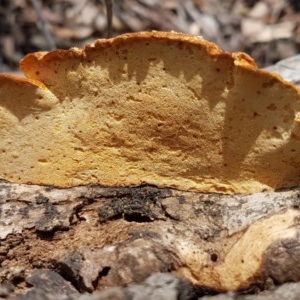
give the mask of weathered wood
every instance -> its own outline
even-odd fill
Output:
[[[57,289],[66,290],[70,296],[82,293],[100,291],[108,287],[124,287],[128,285],[141,283],[154,273],[175,273],[181,278],[178,282],[189,282],[200,295],[231,291],[248,291],[259,290],[287,282],[300,280],[300,244],[299,235],[300,211],[300,189],[296,188],[288,191],[258,193],[250,195],[225,195],[185,192],[148,186],[121,188],[106,188],[99,186],[80,186],[68,189],[57,189],[52,187],[11,184],[7,182],[0,182],[0,260],[1,264],[0,277],[2,285],[14,288],[8,295],[24,294],[34,287],[39,288],[36,278],[50,277],[64,286]],[[191,286],[187,283],[187,291],[191,290]],[[60,281],[57,276],[66,282]]]

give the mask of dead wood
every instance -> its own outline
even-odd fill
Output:
[[[168,273],[160,276],[177,275],[171,279],[176,282],[174,290],[178,297],[178,284],[184,284],[187,288],[182,290],[193,297],[231,291],[240,292],[260,291],[287,282],[300,280],[300,259],[299,220],[300,192],[299,188],[287,191],[232,196],[215,194],[205,194],[146,186],[118,188],[107,188],[99,186],[80,186],[68,189],[57,189],[52,187],[24,185],[0,182],[0,209],[1,213],[0,232],[0,277],[3,289],[9,289],[8,295],[32,293],[48,293],[49,289],[41,288],[37,278],[51,282],[47,285],[54,292],[67,294],[71,297],[103,290],[109,287],[118,287],[120,293],[128,292],[128,285],[144,284],[148,277],[157,273]]]

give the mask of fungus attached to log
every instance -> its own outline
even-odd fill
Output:
[[[258,69],[252,59],[242,53],[227,54],[213,44],[201,38],[178,33],[148,32],[122,35],[112,39],[98,40],[82,49],[59,50],[48,53],[40,52],[27,55],[21,62],[21,68],[28,79],[0,75],[0,178],[14,182],[53,185],[59,187],[68,187],[95,183],[107,186],[127,186],[147,184],[201,192],[238,193],[247,193],[284,188],[298,185],[300,181],[300,156],[298,152],[300,144],[300,130],[298,113],[300,109],[300,97],[298,89],[283,80],[277,75]]]
[[[253,292],[291,281],[300,281],[299,222],[300,150],[300,95],[298,89],[275,74],[258,69],[252,59],[242,53],[227,53],[201,38],[177,33],[146,32],[125,35],[106,40],[98,40],[82,49],[59,50],[29,54],[22,60],[21,67],[27,78],[0,74],[0,294],[7,296],[27,293],[22,298],[76,299],[83,293],[93,293],[82,297],[99,297],[103,299],[131,299],[142,296],[157,299],[162,292],[165,300],[182,299],[188,300],[223,292]]]

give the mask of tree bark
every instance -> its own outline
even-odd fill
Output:
[[[148,287],[150,297],[142,299],[159,299],[156,293],[164,293],[163,299],[196,299],[201,296],[227,292],[250,293],[271,289],[287,282],[296,282],[300,280],[300,253],[299,224],[300,188],[276,192],[266,192],[249,195],[235,195],[205,194],[148,186],[117,188],[107,188],[99,186],[80,186],[68,189],[7,183],[3,181],[0,185],[0,275],[1,281],[0,294],[21,299],[39,299],[47,297],[58,299],[67,294],[70,300],[82,297],[108,297],[107,293],[113,293],[113,298],[98,298],[103,299],[138,299],[138,290],[144,297]]]

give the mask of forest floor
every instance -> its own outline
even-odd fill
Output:
[[[300,1],[293,0],[153,0],[113,0],[112,36],[127,32],[131,32],[155,30],[169,31],[173,30],[201,36],[217,44],[226,51],[244,51],[254,58],[260,67],[268,66],[280,60],[294,55],[300,52]],[[48,51],[56,48],[65,49],[72,47],[82,47],[96,39],[107,37],[107,22],[105,0],[55,0],[51,1],[43,0],[0,0],[0,72],[9,72],[18,70],[19,61],[26,53],[42,50]]]

